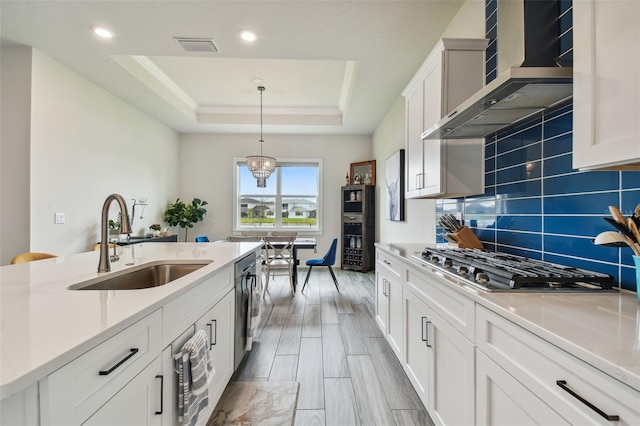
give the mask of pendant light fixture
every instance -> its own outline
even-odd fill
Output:
[[[247,156],[246,161],[248,167],[252,174],[257,180],[257,187],[262,188],[266,187],[266,180],[275,170],[277,162],[275,158],[269,156],[263,155],[263,147],[264,143],[263,136],[263,116],[262,95],[265,90],[265,86],[258,86],[258,90],[260,93],[260,139],[259,141],[260,151],[259,155]]]

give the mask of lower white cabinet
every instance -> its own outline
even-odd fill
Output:
[[[544,424],[562,424],[560,421],[539,421],[541,414],[553,409],[557,417],[571,424],[603,424],[640,425],[640,392],[634,390],[512,322],[483,307],[477,307],[477,333],[478,359],[484,359],[484,354],[498,365],[494,368],[488,363],[478,363],[477,374],[480,402],[478,406],[478,419],[484,424],[504,424],[494,420],[507,416],[515,416],[515,409],[499,401],[509,398],[518,401],[519,410],[530,413],[535,421]],[[537,395],[536,401],[530,398],[519,399],[518,393]],[[497,369],[502,369],[508,377],[500,380],[501,374]],[[500,396],[498,388],[506,394]],[[547,408],[541,406],[538,401],[542,401]],[[549,413],[548,419],[555,419]],[[493,393],[486,390],[495,389]]]
[[[428,407],[429,401],[430,386],[429,381],[430,376],[429,359],[431,353],[427,344],[428,337],[426,328],[429,312],[428,306],[418,297],[413,292],[406,290],[404,295],[405,347],[405,355],[403,365],[405,371],[414,388],[425,407]]]
[[[164,391],[164,377],[162,373],[162,365],[161,358],[159,355],[155,360],[140,372],[137,376],[121,389],[83,424],[88,426],[93,425],[163,425],[162,418],[164,405],[162,399]]]
[[[33,425],[38,424],[38,420],[40,415],[38,403],[38,384],[36,383],[4,400],[0,401],[0,425]]]
[[[39,387],[40,397],[41,423],[45,425],[68,425],[81,424],[96,413],[109,401],[125,389],[139,389],[131,392],[140,392],[147,387],[147,383],[134,382],[135,378],[161,354],[161,309],[151,314],[80,356],[40,381]],[[105,418],[110,411],[103,411],[100,418]],[[162,374],[161,368],[157,368],[153,374]]]
[[[405,371],[434,422],[439,425],[473,424],[475,416],[474,408],[475,394],[474,344],[439,315],[418,295],[413,293],[409,288],[404,288],[405,331]]]
[[[223,392],[234,371],[234,343],[235,291],[231,290],[206,314],[197,321],[195,325],[196,330],[204,330],[208,335],[210,347],[210,352],[215,372],[211,380],[209,387],[209,407],[201,416],[205,418],[209,417]]]
[[[376,272],[376,320],[395,354],[400,360],[402,356],[403,320],[403,301],[402,297],[403,291],[403,283],[400,279],[402,272],[401,262],[378,251],[377,253]]]
[[[478,350],[476,358],[476,417],[478,425],[503,425],[507,426],[516,425],[524,426],[529,425],[563,425],[569,423],[539,399],[534,393],[508,373],[481,351]]]

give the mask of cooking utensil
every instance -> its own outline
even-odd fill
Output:
[[[607,217],[603,217],[603,219],[613,226],[625,236],[630,238],[634,242],[638,242],[636,241],[635,241],[635,237],[626,224],[626,220],[625,223],[620,223],[617,221],[611,218]]]
[[[608,206],[610,212],[612,216],[617,222],[625,225],[626,227],[626,221],[624,216],[618,208],[618,207],[610,205],[611,206]]]
[[[612,231],[606,231],[597,235],[596,238],[591,240],[593,244],[605,246],[610,247],[629,247],[628,242],[625,236],[618,232]]]
[[[632,218],[628,218],[627,223],[630,230],[637,242],[640,242],[640,233],[636,224]]]

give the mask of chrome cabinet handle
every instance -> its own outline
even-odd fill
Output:
[[[427,319],[425,323],[426,335],[426,340],[425,340],[427,348],[428,347],[432,347],[432,346],[429,342],[429,324],[433,323],[431,321]]]
[[[105,371],[99,371],[99,375],[108,375],[111,373],[136,354],[139,350],[138,348],[132,348],[131,350],[130,348],[130,353],[124,358],[112,367],[109,369]]]
[[[574,391],[567,386],[566,380],[557,380],[555,383],[565,391],[577,399],[581,402],[604,418],[609,421],[619,421],[619,415],[611,415],[607,414],[603,411],[584,398]]]
[[[382,283],[382,293],[384,296],[388,296],[388,289],[387,291],[388,282],[387,280],[383,278]]]
[[[424,316],[422,317],[421,318],[421,339],[423,342],[427,342],[428,340],[428,335],[425,334],[425,324],[427,319],[428,318]]]
[[[163,396],[164,380],[164,376],[162,375],[156,375],[156,378],[160,378],[160,410],[155,412],[155,415],[159,415],[163,414]]]
[[[211,343],[210,345],[211,347],[217,344],[217,321],[216,319],[212,319],[213,327],[213,338],[211,339]]]

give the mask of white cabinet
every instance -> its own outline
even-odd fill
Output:
[[[160,341],[161,337],[161,310],[157,310],[54,372],[40,382],[40,396],[41,424],[59,424],[70,425],[83,423],[101,407],[127,386],[138,386],[130,383],[144,368],[160,355],[161,351]],[[142,388],[147,386],[146,382],[139,385],[138,391],[143,392]],[[154,374],[162,374],[159,367]],[[103,417],[108,412],[103,412]]]
[[[178,376],[174,369],[174,355],[179,353],[184,344],[200,329],[206,332],[209,342],[209,348],[215,372],[209,385],[209,405],[199,414],[197,424],[205,424],[212,413],[225,388],[234,372],[234,348],[233,343],[235,311],[235,291],[231,287],[219,301],[192,324],[187,327],[170,345],[165,348],[162,355],[163,363],[163,373],[166,384],[164,396],[165,415],[163,417],[163,424],[168,425],[178,424],[177,404],[178,400]]]
[[[402,298],[403,288],[403,283],[401,279],[402,269],[401,262],[395,258],[377,250],[376,255],[377,259],[376,266],[376,320],[395,354],[400,360],[402,356],[403,318],[402,311],[403,302]]]
[[[430,307],[424,296],[408,287],[404,290],[405,330],[405,353],[404,368],[410,380],[434,422],[439,425],[460,424],[474,424],[475,414],[475,391],[474,344]]]
[[[628,168],[640,171],[640,55],[640,2],[624,0],[582,0],[573,2],[574,78],[573,148],[573,167],[580,169]]]
[[[162,367],[161,356],[157,358],[124,387],[111,399],[82,424],[89,426],[94,425],[162,425],[163,408],[164,378],[162,374]]]
[[[477,425],[502,425],[506,426],[517,425],[564,425],[569,423],[547,405],[540,400],[534,393],[499,366],[482,352],[477,350],[476,363],[476,389]]]
[[[541,424],[610,424],[614,421],[621,425],[640,425],[640,392],[625,385],[506,319],[483,307],[477,307],[477,331],[478,361],[477,378],[479,399],[477,417],[482,424],[501,424],[496,419],[511,419],[528,412],[537,423],[543,412],[549,421],[542,420]],[[509,399],[517,402],[518,407],[506,406],[503,402]],[[484,355],[492,360],[495,366],[485,360]],[[552,419],[564,419],[561,423]],[[532,398],[526,395],[537,395]],[[550,414],[551,410],[558,414]]]
[[[0,425],[33,425],[38,424],[39,415],[38,396],[38,385],[36,383],[4,400],[0,401]]]
[[[415,390],[425,407],[429,407],[429,398],[430,388],[429,379],[430,371],[429,360],[430,352],[427,342],[428,338],[426,328],[429,312],[429,308],[420,298],[416,296],[410,291],[404,291],[405,344],[404,369]]]
[[[210,347],[210,352],[215,372],[211,380],[209,387],[209,397],[211,402],[209,406],[209,415],[213,410],[218,400],[222,394],[234,371],[234,342],[235,292],[232,290],[221,300],[206,314],[197,321],[195,325],[196,330],[204,330],[208,336]]]
[[[425,130],[437,122],[482,87],[484,79],[484,55],[487,41],[483,39],[444,39],[434,48],[403,93],[405,98],[407,167],[406,198],[429,198],[484,193],[484,139],[454,140],[422,140],[421,135]]]

